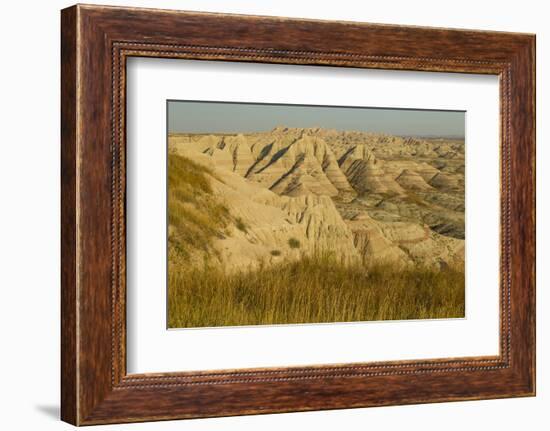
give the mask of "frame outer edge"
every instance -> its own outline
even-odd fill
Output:
[[[533,315],[531,320],[532,330],[533,349],[532,356],[532,376],[533,382],[532,391],[532,395],[536,397],[537,389],[537,366],[536,359],[537,355],[536,350],[537,343],[536,342],[536,271],[537,264],[536,255],[536,243],[537,239],[536,234],[536,185],[536,154],[537,150],[536,143],[536,70],[536,35],[533,35],[530,46],[530,54],[532,61],[532,73],[533,93],[531,98],[532,108],[532,119],[533,123],[532,130],[532,136],[533,154],[531,162],[532,166],[532,174],[534,183],[532,197],[533,209],[532,220],[534,228],[533,234],[534,238],[534,257],[532,273],[533,281],[532,301]]]
[[[78,30],[78,5],[61,10],[61,168],[61,330],[61,395],[60,412],[61,420],[74,425],[79,425],[78,341],[77,244],[78,186],[77,179],[78,99]]]
[[[529,325],[530,329],[529,333],[531,346],[530,351],[529,375],[530,379],[529,392],[529,396],[536,396],[537,386],[536,382],[537,378],[536,345],[536,272],[536,243],[537,239],[536,234],[536,174],[536,35],[531,35],[528,40],[527,55],[528,59],[527,63],[530,68],[530,74],[526,77],[530,90],[528,103],[530,104],[531,113],[530,124],[528,124],[529,136],[529,144],[531,148],[530,169],[530,178],[532,182],[532,188],[531,193],[528,197],[531,208],[531,227],[532,243],[530,251],[532,260],[530,271],[531,282],[529,287],[530,311]]]
[[[536,71],[535,36],[531,35],[525,38],[522,45],[516,49],[511,65],[513,105],[512,109],[511,132],[513,142],[511,150],[512,154],[511,184],[512,190],[511,216],[513,229],[512,246],[512,269],[511,274],[514,299],[512,303],[513,327],[513,341],[515,345],[511,357],[517,385],[521,388],[521,396],[536,396],[536,222],[536,161],[535,110],[536,86],[535,75]]]

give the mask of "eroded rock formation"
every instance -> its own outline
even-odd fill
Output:
[[[360,260],[367,263],[388,262],[406,265],[414,263],[441,268],[451,265],[462,265],[464,260],[464,142],[459,140],[408,138],[361,132],[320,129],[296,129],[280,126],[268,132],[241,134],[172,134],[169,138],[169,151],[209,167],[209,177],[215,197],[226,206],[236,222],[223,237],[215,240],[216,259],[230,269],[256,266],[287,258],[298,258],[305,253],[332,252],[345,261]]]

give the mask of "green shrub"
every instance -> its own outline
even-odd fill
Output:
[[[290,238],[288,241],[288,243],[291,249],[295,249],[300,248],[300,244],[301,245],[299,240],[295,238]]]
[[[241,231],[246,233],[247,231],[247,227],[242,218],[238,217],[235,221],[235,222],[237,229],[241,230]]]

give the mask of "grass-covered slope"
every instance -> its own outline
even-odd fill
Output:
[[[212,253],[211,245],[214,237],[222,235],[230,219],[229,210],[213,196],[210,180],[213,174],[208,168],[198,164],[187,158],[174,154],[169,154],[168,159],[168,222],[169,226],[168,243],[169,260],[172,265],[182,264],[191,257],[193,253],[199,252]]]

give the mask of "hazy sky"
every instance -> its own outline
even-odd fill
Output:
[[[441,136],[464,137],[465,129],[465,111],[445,111],[423,110],[365,108],[331,107],[316,106],[206,102],[168,101],[168,128],[170,132],[204,133],[223,132],[250,132],[270,130],[277,126],[298,127],[316,127],[377,132],[399,135],[424,136]]]

